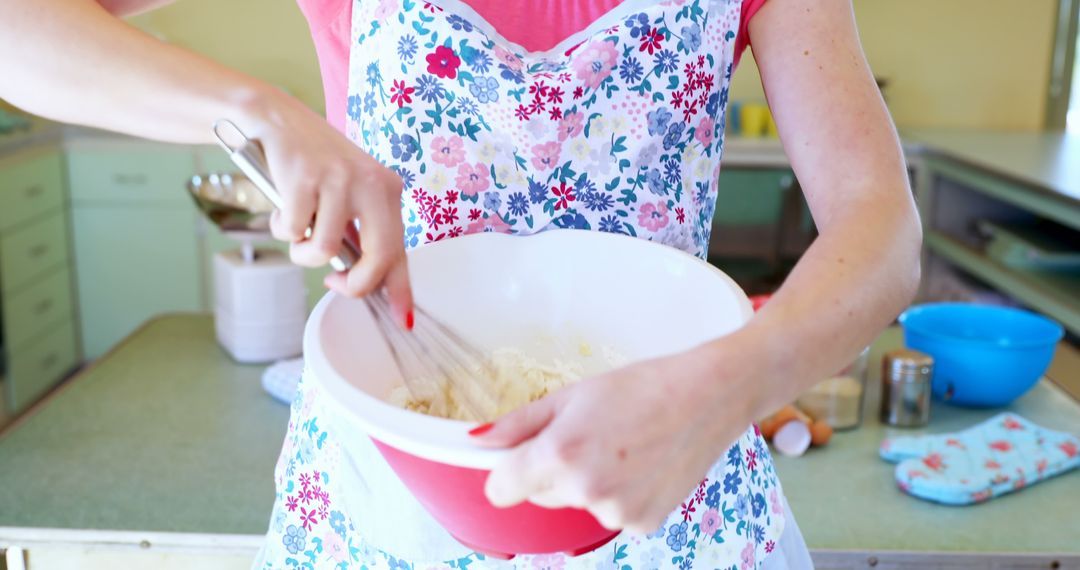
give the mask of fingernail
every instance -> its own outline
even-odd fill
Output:
[[[414,313],[411,308],[406,315],[406,329],[410,331],[414,328]]]
[[[484,434],[490,431],[494,427],[494,423],[489,422],[476,427],[472,429],[468,432],[470,436],[479,436]]]

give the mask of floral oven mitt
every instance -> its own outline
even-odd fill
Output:
[[[1014,414],[1004,413],[963,431],[947,434],[887,438],[881,445],[879,453],[884,460],[897,463],[895,478],[900,489],[915,497],[950,505],[964,505],[981,502],[1025,487],[1080,466],[1080,439],[1070,434],[1048,430]]]

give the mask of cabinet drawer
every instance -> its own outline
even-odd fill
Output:
[[[72,314],[72,284],[70,270],[66,264],[12,295],[5,295],[3,301],[4,315],[4,337],[7,345],[17,348],[60,321],[69,318]]]
[[[188,147],[166,148],[133,147],[129,148],[101,150],[85,149],[72,150],[68,156],[69,179],[72,201],[76,203],[99,203],[103,202],[129,204],[172,202],[190,202],[186,188],[186,183],[194,173],[194,156]]]
[[[714,225],[719,226],[746,226],[774,224],[779,220],[784,196],[795,180],[790,170],[774,169],[746,169],[730,168],[721,170],[718,186],[718,193]]]
[[[65,212],[57,212],[52,215],[10,234],[4,235],[0,240],[0,286],[5,293],[16,291],[50,268],[60,265],[68,259],[68,233]]]
[[[63,202],[63,177],[62,164],[59,154],[53,151],[42,153],[28,153],[25,158],[17,159],[8,166],[0,167],[0,232],[6,231],[20,223],[51,210],[59,209]]]
[[[13,351],[9,354],[7,383],[9,408],[16,413],[37,399],[76,366],[78,362],[74,321],[68,320],[58,325],[26,346]]]

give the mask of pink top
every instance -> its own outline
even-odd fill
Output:
[[[516,10],[505,10],[506,4],[501,0],[465,0],[467,4],[505,37],[531,51],[548,50],[565,38],[585,28],[619,4],[622,0],[549,0],[542,2],[529,1],[520,3]],[[296,0],[309,23],[323,78],[327,119],[335,127],[343,131],[346,109],[349,47],[351,32],[352,0]],[[747,25],[766,0],[742,0],[740,28],[736,40],[734,64],[738,64],[741,54],[750,45]],[[547,22],[548,26],[535,26],[535,22]]]

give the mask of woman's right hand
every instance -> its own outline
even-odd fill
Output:
[[[240,127],[262,143],[270,171],[285,206],[271,217],[271,230],[275,238],[290,243],[290,258],[299,265],[317,267],[327,264],[341,249],[343,239],[352,239],[363,253],[350,271],[328,275],[324,282],[327,287],[346,295],[361,297],[384,285],[400,324],[408,329],[411,325],[412,297],[404,247],[401,208],[402,181],[398,175],[361,150],[307,107],[283,93],[275,93],[262,100],[244,106],[247,112]],[[357,219],[360,223],[359,233],[351,221]],[[310,225],[312,233],[304,238]]]

